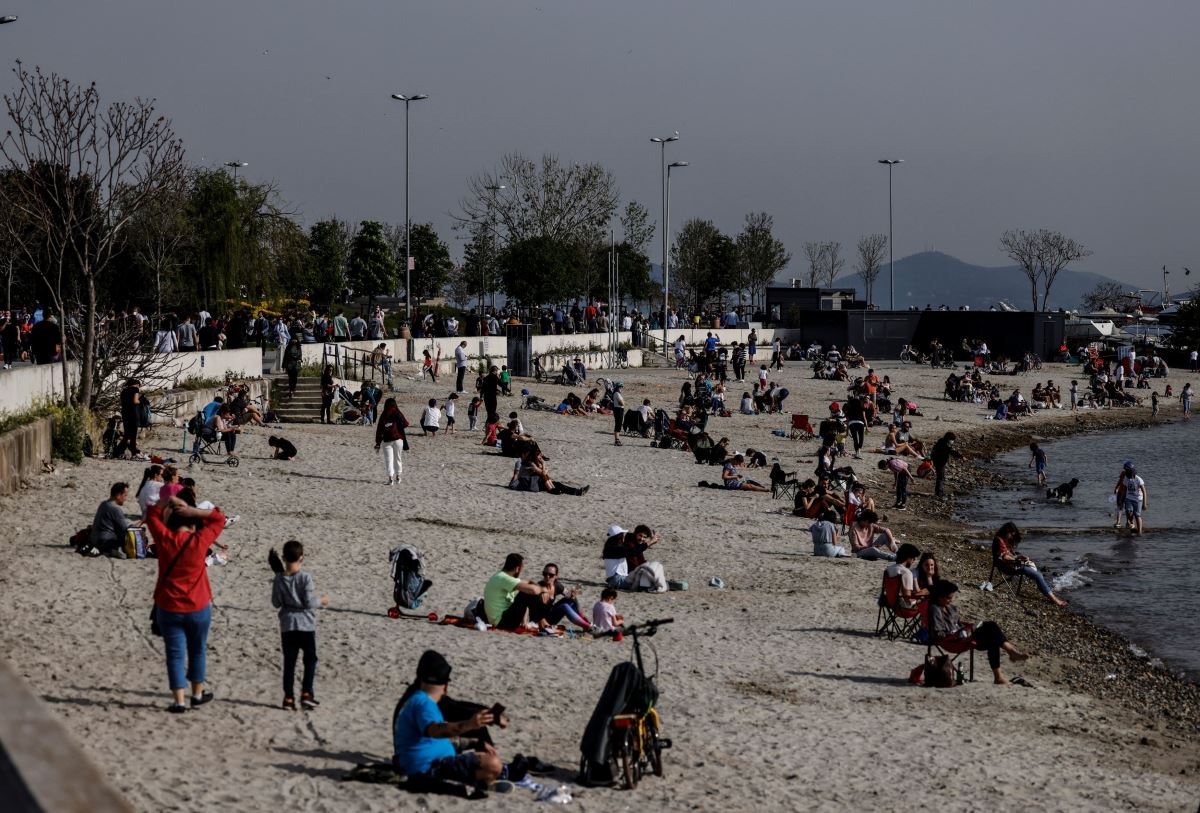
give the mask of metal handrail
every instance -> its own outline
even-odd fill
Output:
[[[382,382],[382,371],[375,361],[374,351],[351,347],[338,343],[325,342],[323,346],[322,357],[322,369],[327,365],[332,365],[336,376],[342,380],[363,381],[375,381],[378,377]]]

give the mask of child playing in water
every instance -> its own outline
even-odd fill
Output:
[[[1046,485],[1046,473],[1047,457],[1045,452],[1035,442],[1030,444],[1031,459],[1028,466],[1030,468],[1036,467],[1037,481],[1040,487]]]

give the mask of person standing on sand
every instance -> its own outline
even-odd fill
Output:
[[[962,624],[953,602],[958,589],[953,582],[941,581],[934,584],[930,592],[930,638],[941,648],[951,652],[965,651],[967,642],[973,643],[976,648],[985,650],[997,685],[1006,685],[1010,683],[1000,668],[1000,650],[1006,651],[1013,662],[1028,660],[1029,655],[1023,653],[1010,643],[999,626],[994,621],[984,621],[976,627]]]
[[[488,423],[495,423],[499,421],[498,398],[502,385],[497,366],[492,365],[487,375],[482,378],[479,385],[480,395],[483,401]]]
[[[318,596],[311,575],[301,570],[304,558],[303,544],[296,540],[290,540],[283,545],[283,561],[272,560],[272,569],[278,568],[273,581],[271,603],[278,610],[283,658],[283,679],[284,697],[281,708],[295,711],[294,682],[296,661],[299,654],[303,652],[303,664],[301,706],[310,711],[320,705],[313,694],[317,662],[314,609],[328,605],[328,596]]]
[[[190,704],[193,709],[213,700],[213,693],[205,690],[206,668],[206,643],[212,616],[212,594],[205,559],[210,546],[216,542],[226,524],[226,518],[218,508],[198,509],[177,495],[172,495],[151,508],[145,521],[157,546],[158,579],[154,592],[155,622],[163,637],[169,684],[174,699],[167,711],[177,714],[187,712],[186,691],[190,683],[191,693]]]
[[[624,414],[625,410],[625,403],[623,395],[621,391],[623,386],[621,382],[613,382],[612,406],[612,410],[614,421],[614,427],[613,434],[615,446],[621,446],[620,433],[623,427]]]
[[[945,472],[950,458],[961,459],[962,455],[952,447],[957,437],[954,432],[946,432],[934,445],[930,453],[930,459],[933,464],[936,473],[935,486],[935,497],[940,498],[944,497]]]
[[[1182,406],[1183,414],[1186,419],[1190,419],[1191,413],[1191,398],[1192,396],[1191,383],[1189,382],[1184,384],[1179,397]]]
[[[466,372],[468,356],[467,351],[468,342],[464,339],[455,349],[456,377],[456,392],[461,393],[465,392],[464,387],[464,380]]]

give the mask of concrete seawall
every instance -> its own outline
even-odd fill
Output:
[[[52,419],[47,417],[28,425],[17,428],[0,436],[0,495],[10,494],[18,490],[23,482],[42,471],[43,464],[51,461],[52,453]]]

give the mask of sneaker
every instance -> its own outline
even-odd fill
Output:
[[[215,698],[211,691],[205,691],[199,696],[191,696],[190,701],[191,707],[194,708],[201,706],[210,702]]]
[[[181,704],[173,703],[169,705],[167,711],[174,714],[180,714],[184,713],[188,710],[188,706]]]
[[[388,478],[387,483],[388,487],[394,484],[394,482],[393,478]]]
[[[240,515],[234,515],[234,516],[226,518],[224,527],[227,528],[236,523],[240,519]]]
[[[283,701],[281,706],[283,710],[288,710],[292,711],[296,710],[296,700],[292,697],[285,697]]]
[[[300,704],[304,709],[309,710],[315,709],[320,704],[311,693],[306,692],[302,692]]]

